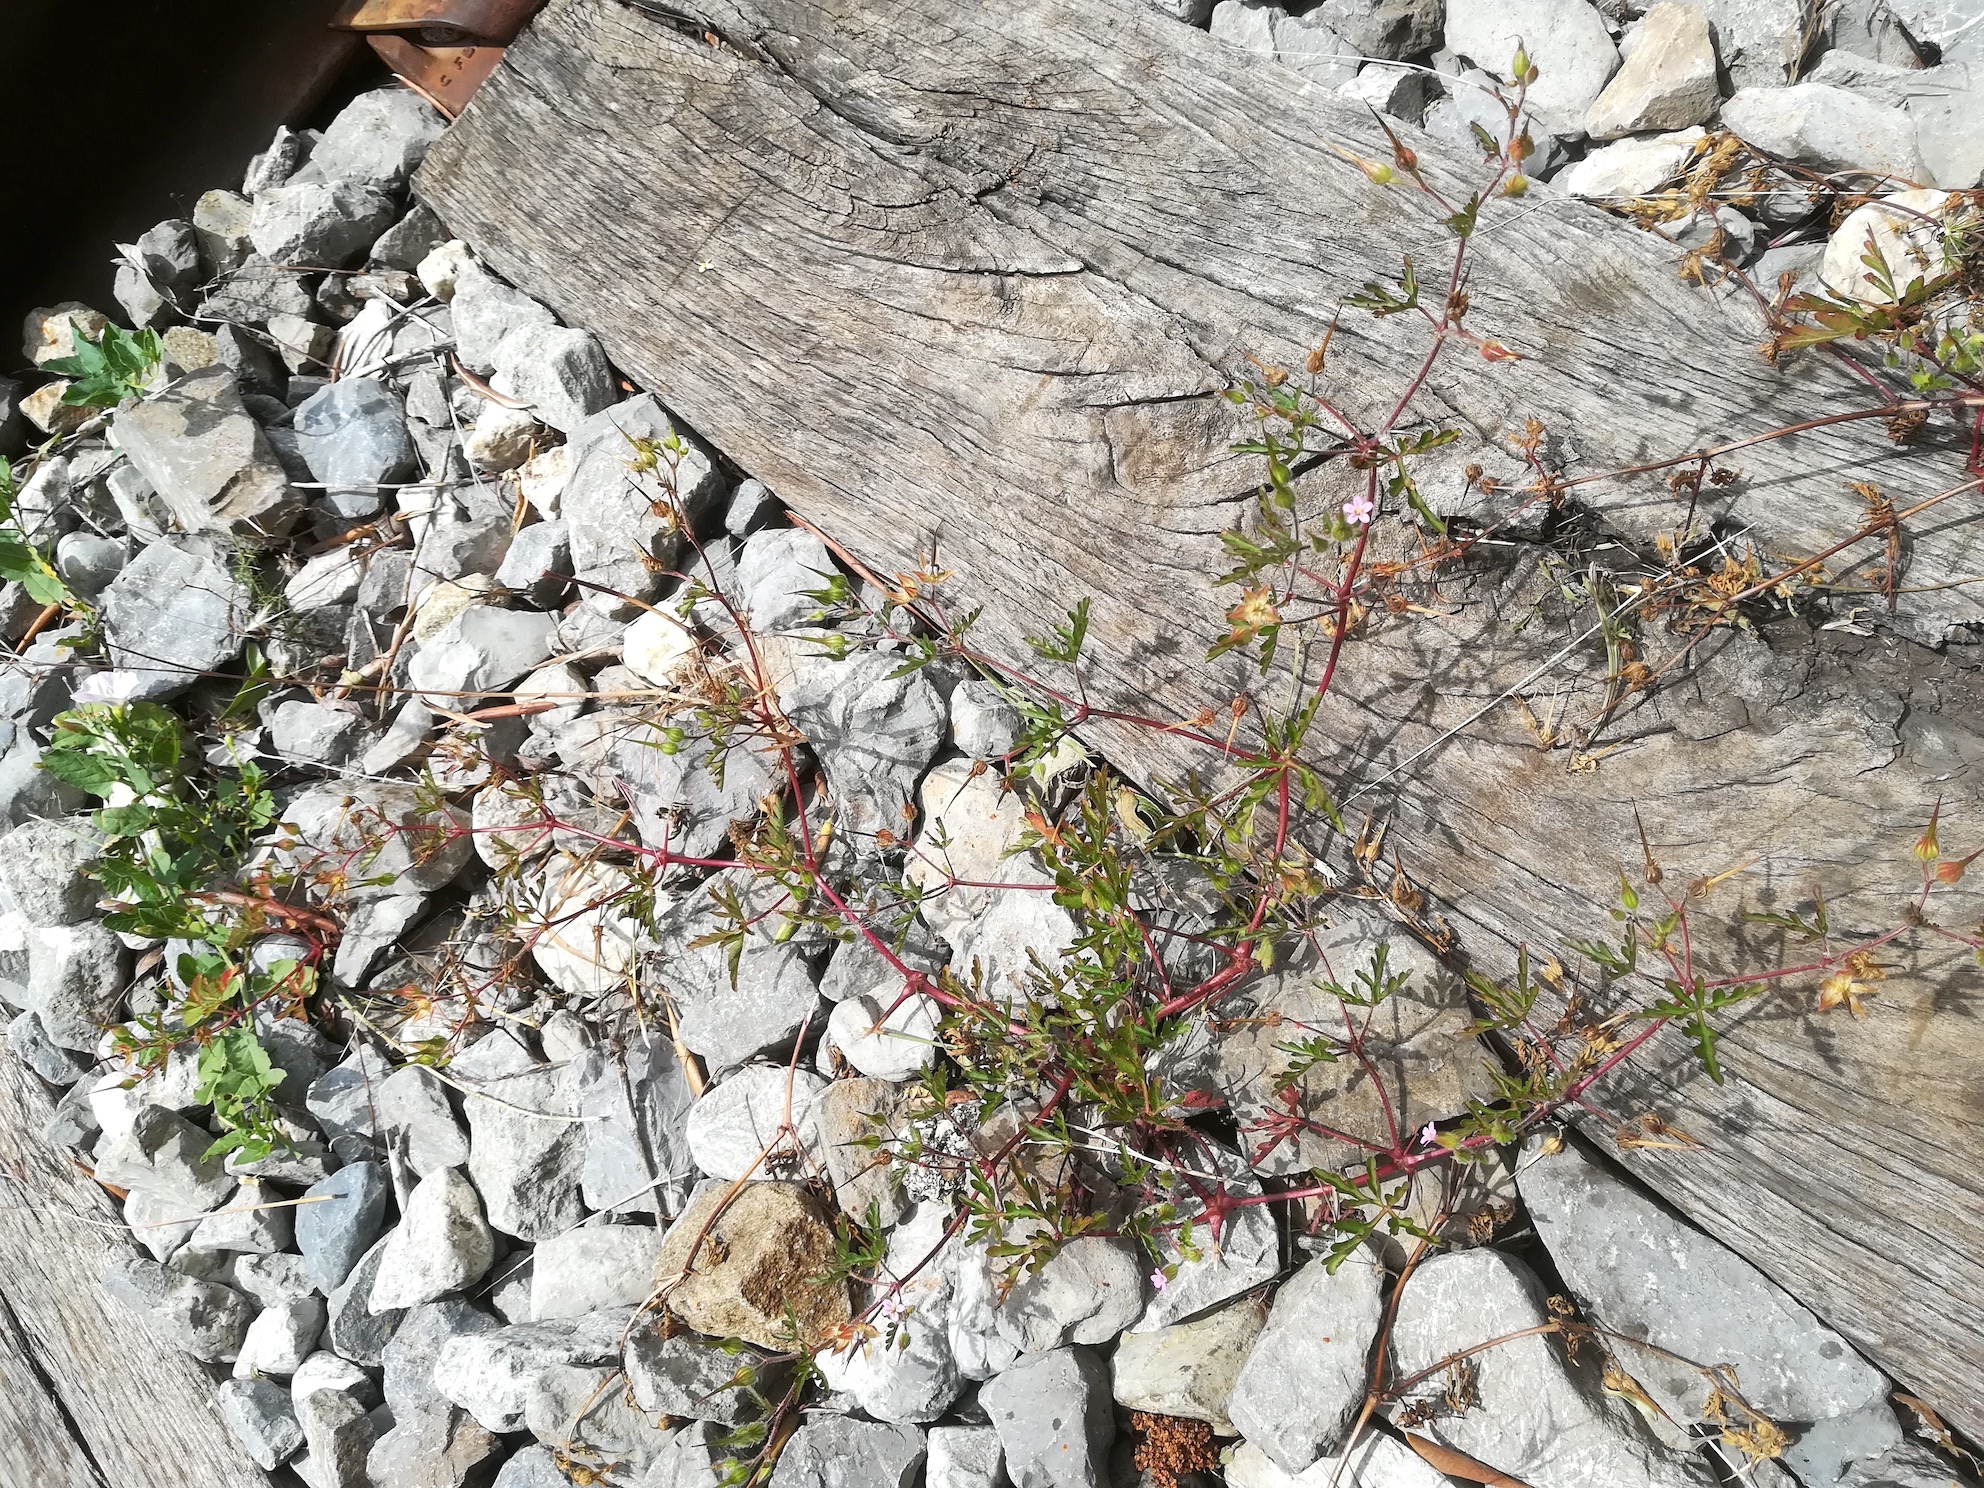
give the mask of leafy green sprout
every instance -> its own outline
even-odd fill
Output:
[[[73,330],[74,355],[45,362],[45,369],[72,380],[61,398],[65,405],[111,409],[143,394],[163,359],[163,343],[157,332],[148,328],[132,333],[110,324],[94,340],[78,324]]]
[[[197,1062],[196,1098],[210,1105],[224,1132],[205,1152],[207,1159],[237,1151],[244,1160],[252,1162],[269,1156],[278,1138],[270,1098],[286,1077],[273,1063],[249,1026],[238,1024],[219,1030],[200,1047]]]
[[[95,870],[116,904],[107,919],[110,928],[146,936],[209,940],[220,933],[196,896],[206,890],[248,850],[252,836],[273,822],[277,807],[259,768],[251,762],[209,773],[195,768],[178,718],[156,702],[94,703],[58,715],[41,766],[56,778],[103,801],[93,820],[106,839]]]
[[[1878,297],[1873,303],[1823,287],[1791,294],[1782,307],[1787,316],[1806,316],[1804,321],[1781,323],[1766,349],[1772,359],[1786,351],[1838,342],[1871,343],[1882,348],[1881,366],[1901,379],[1918,397],[1975,386],[1984,370],[1984,331],[1962,313],[1961,299],[1978,273],[1979,233],[1984,214],[1965,209],[1950,213],[1939,225],[1933,252],[1920,251],[1921,262],[1897,269],[1871,232],[1858,262]]]
[[[315,989],[315,971],[287,960],[262,971],[250,971],[239,954],[247,932],[217,915],[210,893],[247,851],[254,835],[273,823],[277,807],[258,767],[249,761],[232,770],[206,770],[189,751],[180,721],[159,703],[92,703],[58,715],[41,766],[56,778],[102,801],[92,820],[105,839],[92,870],[114,903],[104,922],[112,929],[156,939],[182,939],[194,944],[176,968],[184,992],[175,1005],[138,1021],[139,1033],[119,1028],[119,1043],[144,1066],[157,1064],[171,1045],[190,1038],[199,1044],[198,1071],[201,1098],[210,1102],[224,1130],[212,1153],[240,1151],[249,1161],[265,1156],[282,1139],[269,1094],[283,1081],[253,1032],[253,1009],[274,997],[295,1004]]]
[[[0,456],[0,580],[19,583],[32,601],[44,605],[56,605],[68,609],[85,609],[46,555],[32,544],[14,519],[14,502],[19,492],[15,472],[10,462]]]
[[[1409,971],[1392,972],[1389,968],[1390,947],[1388,942],[1381,941],[1375,946],[1370,964],[1359,968],[1349,987],[1332,980],[1319,981],[1319,988],[1344,1006],[1374,1009],[1406,988],[1412,978]],[[1320,1065],[1338,1062],[1347,1052],[1343,1039],[1316,1034],[1277,1043],[1275,1049],[1291,1056],[1291,1062],[1283,1072],[1284,1080],[1295,1082]]]

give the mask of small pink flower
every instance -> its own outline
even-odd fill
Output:
[[[1169,1279],[1163,1269],[1159,1267],[1153,1269],[1149,1278],[1152,1286],[1155,1290],[1162,1291],[1168,1286]]]
[[[1345,519],[1354,527],[1368,526],[1375,516],[1375,503],[1367,493],[1361,493],[1351,497],[1344,503],[1343,512]]]
[[[1438,1134],[1436,1124],[1430,1121],[1419,1131],[1419,1136],[1423,1145],[1430,1147],[1436,1145]]]

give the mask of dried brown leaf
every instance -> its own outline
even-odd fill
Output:
[[[1527,1484],[1463,1453],[1407,1432],[1404,1437],[1408,1445],[1435,1470],[1457,1479],[1481,1485],[1485,1488],[1531,1488]]]

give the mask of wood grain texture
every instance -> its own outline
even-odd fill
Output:
[[[53,1109],[43,1086],[11,1058],[0,1063],[0,1269],[0,1488],[269,1488],[270,1477],[244,1458],[215,1408],[214,1381],[197,1362],[152,1337],[137,1318],[106,1295],[98,1278],[111,1259],[136,1251],[118,1226],[117,1206],[39,1135]]]
[[[106,1488],[83,1444],[75,1436],[13,1315],[0,1297],[0,1484],[29,1488]]]
[[[506,275],[603,339],[615,361],[728,456],[881,570],[907,569],[934,546],[966,599],[987,603],[979,643],[1010,658],[1080,596],[1095,598],[1089,682],[1098,703],[1181,718],[1247,691],[1253,676],[1203,659],[1223,627],[1218,537],[1251,499],[1259,469],[1229,452],[1238,427],[1220,391],[1260,360],[1297,363],[1346,295],[1408,253],[1438,264],[1442,235],[1417,199],[1374,187],[1331,146],[1382,154],[1375,126],[1301,79],[1124,0],[722,0],[681,30],[609,0],[555,0],[420,172],[415,189]],[[1427,613],[1376,616],[1350,649],[1318,752],[1357,819],[1368,811],[1478,964],[1504,966],[1514,946],[1605,933],[1621,867],[1639,863],[1636,811],[1672,885],[1759,859],[1704,901],[1703,957],[1716,965],[1799,953],[1739,927],[1742,909],[1789,907],[1822,883],[1838,928],[1888,924],[1917,873],[1906,849],[1939,796],[1951,845],[1983,836],[1975,655],[1916,646],[1979,620],[1976,498],[1953,501],[1911,530],[1903,605],[1877,636],[1788,624],[1703,645],[1694,669],[1608,726],[1585,764],[1538,744],[1503,690],[1570,721],[1597,709],[1606,663],[1536,531],[1414,594]],[[1631,1153],[1631,1164],[1675,1204],[1767,1270],[1958,1423],[1984,1431],[1984,1054],[1977,971],[1963,955],[1900,956],[1864,1024],[1815,1017],[1808,989],[1756,1006],[1724,1043],[1729,1083],[1712,1087],[1674,1042],[1608,1093],[1617,1112],[1657,1110],[1709,1144],[1705,1153]],[[1757,316],[1738,294],[1684,287],[1668,247],[1590,208],[1546,193],[1487,220],[1469,280],[1473,327],[1525,353],[1517,364],[1445,359],[1414,406],[1421,421],[1465,432],[1428,488],[1447,511],[1465,510],[1461,464],[1511,471],[1503,440],[1535,415],[1568,473],[1596,471],[1854,406],[1864,390],[1816,358],[1769,369]],[[1854,530],[1863,509],[1848,479],[1875,479],[1900,505],[1962,482],[1960,443],[1947,429],[1902,452],[1862,425],[1745,451],[1713,514],[1772,554],[1808,554]],[[1331,349],[1330,392],[1364,416],[1397,397],[1425,349],[1403,317],[1378,323],[1351,313]],[[1586,487],[1598,561],[1626,571],[1681,515],[1662,480]],[[1094,728],[1097,747],[1146,780],[1210,763],[1173,736]],[[1334,462],[1306,478],[1317,505],[1349,489]],[[1322,861],[1348,872],[1345,844],[1314,828]],[[1413,138],[1439,180],[1458,180],[1432,140]],[[1381,556],[1408,552],[1407,535],[1381,522]],[[1949,911],[1952,923],[1980,918],[1973,895]]]

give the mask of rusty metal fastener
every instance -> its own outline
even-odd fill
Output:
[[[494,71],[504,55],[504,47],[491,45],[449,47],[420,45],[402,36],[390,33],[369,35],[366,40],[394,74],[451,119],[457,117],[476,88]]]
[[[439,45],[457,45],[474,42],[502,45],[513,41],[546,0],[348,0],[332,23],[334,28],[365,32],[417,32],[423,41]]]

